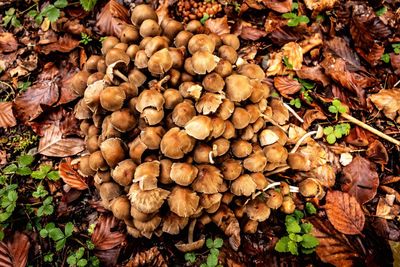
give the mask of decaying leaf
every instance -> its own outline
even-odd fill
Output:
[[[304,2],[307,8],[311,10],[313,10],[313,14],[317,14],[325,10],[331,10],[338,1],[339,3],[339,0],[305,0]]]
[[[109,35],[120,36],[122,29],[125,24],[129,23],[128,15],[128,11],[125,7],[115,0],[111,0],[104,6],[101,12],[98,16],[96,25],[99,29],[102,34]]]
[[[205,22],[205,26],[213,33],[218,34],[216,35],[221,35],[225,34],[230,33],[230,29],[228,23],[227,16],[225,16],[221,18],[209,19]]]
[[[116,218],[112,216],[103,215],[99,217],[99,218],[91,238],[96,250],[107,250],[112,249],[120,245],[123,245],[126,241],[126,235],[117,231],[112,231],[111,229],[117,226],[118,222]]]
[[[315,109],[307,109],[304,115],[303,116],[304,123],[303,124],[303,128],[307,130],[315,120],[324,120],[327,118],[324,114],[324,113],[319,110]]]
[[[263,30],[261,30],[255,27],[250,23],[240,20],[236,25],[235,31],[234,33],[239,35],[242,39],[247,40],[255,41],[261,38],[266,36],[268,34]]]
[[[345,234],[352,235],[360,234],[364,227],[365,221],[365,217],[360,205],[357,201],[356,198],[346,193],[339,191],[328,191],[326,198],[326,202],[325,207],[327,215],[329,220],[335,228],[337,230]]]
[[[381,91],[376,94],[374,94],[369,97],[370,99],[378,109],[383,111],[386,116],[387,117],[393,120],[395,119],[397,115],[400,111],[400,88],[395,88],[393,89],[385,89],[379,90]]]
[[[292,0],[262,0],[258,2],[261,2],[268,8],[280,13],[284,13],[289,12],[292,10]]]
[[[16,125],[16,119],[13,114],[12,107],[12,102],[0,102],[0,128],[5,128],[12,127]]]
[[[29,238],[25,234],[18,232],[16,232],[11,239],[6,242],[0,242],[0,265],[3,267],[25,267],[27,263],[28,258],[28,254],[30,246]]]
[[[306,79],[321,83],[321,84],[325,87],[330,84],[330,80],[328,76],[326,76],[321,67],[322,66],[316,65],[318,66],[308,67],[303,65],[300,70],[296,71],[297,76],[302,79]]]
[[[71,188],[74,188],[78,190],[84,190],[88,188],[88,186],[84,179],[77,171],[73,169],[71,162],[71,159],[67,159],[62,161],[59,166],[59,170],[60,176],[64,182],[64,183],[68,184]]]
[[[126,267],[156,266],[163,267],[168,267],[168,265],[164,258],[156,246],[151,248],[145,251],[137,253],[125,266]]]
[[[283,56],[283,60],[287,62],[286,65],[287,68],[293,70],[300,70],[302,66],[303,58],[303,52],[301,47],[298,43],[294,42],[289,42],[282,47]]]
[[[65,53],[72,51],[74,49],[79,46],[80,42],[79,40],[75,39],[70,35],[69,34],[65,34],[65,35],[60,37],[54,42],[41,47],[41,52],[47,55],[48,54],[52,52],[57,51]]]
[[[388,162],[389,158],[389,156],[385,147],[379,140],[376,140],[370,144],[366,152],[366,154],[367,158],[368,158],[374,162],[384,165]]]
[[[18,47],[18,43],[17,40],[13,34],[9,32],[3,32],[1,33],[0,34],[0,52],[3,53],[7,53],[16,51]]]
[[[376,172],[374,164],[364,158],[360,156],[356,156],[351,163],[347,166],[343,168],[344,181],[341,187],[344,192],[347,192],[351,195],[355,197],[360,204],[363,204],[373,199],[376,194],[379,184],[379,180],[378,173]]]
[[[309,220],[313,225],[312,234],[319,239],[319,244],[316,249],[316,252],[318,256],[323,262],[331,264],[335,266],[348,267],[353,266],[355,261],[361,257],[359,253],[344,235],[335,230],[333,226],[330,223],[314,217]]]
[[[229,207],[225,205],[221,205],[221,206],[218,210],[218,211],[213,214],[212,215],[212,220],[225,234],[225,235],[229,237],[229,242],[231,246],[234,250],[238,250],[239,247],[241,242],[240,231],[240,225],[233,212]]]
[[[269,54],[269,58],[267,63],[268,67],[267,72],[266,71],[267,76],[281,75],[285,74],[285,67],[282,61],[283,61],[283,53],[281,52],[274,53],[276,52]]]
[[[279,76],[274,78],[274,85],[281,95],[285,96],[289,95],[294,94],[301,90],[302,87],[300,83],[296,80],[291,77],[287,76]]]

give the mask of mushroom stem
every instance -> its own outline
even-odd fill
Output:
[[[208,157],[209,155],[209,161],[211,164],[215,164],[215,161],[213,159],[213,151],[210,151]]]
[[[382,138],[398,146],[400,146],[400,141],[393,138],[374,128],[366,124],[350,115],[346,113],[342,113],[341,116],[346,119],[355,124],[365,129]]]
[[[116,68],[114,71],[114,74],[118,76],[120,78],[126,82],[128,82],[128,78],[122,73],[118,70]]]
[[[253,199],[255,198],[264,192],[272,188],[275,188],[276,186],[280,186],[281,182],[274,182],[265,187],[262,191],[258,191],[258,192],[252,195],[251,199]],[[289,188],[290,192],[294,193],[298,193],[299,192],[299,188],[295,186],[289,186]],[[245,205],[250,201],[250,197],[249,200],[248,198],[244,204]]]
[[[197,219],[194,219],[190,224],[188,230],[188,243],[190,243],[188,244],[193,243],[193,238],[194,230],[196,223]]]
[[[287,130],[286,130],[281,126],[277,123],[271,118],[264,114],[260,114],[260,117],[266,120],[275,126],[276,126],[282,130],[282,131],[287,132]]]
[[[313,134],[317,134],[317,131],[311,131],[305,134],[298,140],[296,144],[293,148],[290,153],[295,153],[300,146],[306,138],[307,138],[313,135]]]
[[[296,119],[297,119],[302,123],[304,123],[304,120],[294,111],[296,110],[294,110],[287,104],[283,102],[282,102],[285,107],[293,114]]]
[[[265,176],[269,176],[275,174],[283,172],[291,168],[288,166],[284,166],[279,168],[278,168],[273,171],[269,172],[266,173]]]

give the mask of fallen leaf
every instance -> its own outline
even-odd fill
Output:
[[[96,26],[99,28],[100,32],[106,35],[113,35],[119,37],[121,33],[123,26],[129,23],[128,10],[122,5],[115,0],[111,0],[104,6],[101,12],[98,16]]]
[[[85,146],[84,140],[80,138],[72,137],[64,138],[62,131],[58,125],[51,125],[44,129],[44,135],[39,142],[38,153],[48,156],[53,157],[65,157],[75,155],[80,152],[84,150]]]
[[[289,66],[285,66],[289,68],[296,71],[301,69],[303,60],[303,52],[301,47],[298,43],[294,42],[291,42],[287,43],[281,48],[283,53],[283,58],[287,60]]]
[[[73,169],[70,158],[67,159],[62,161],[59,165],[59,170],[60,176],[64,182],[64,183],[68,184],[71,188],[74,188],[78,190],[84,190],[88,188],[88,186],[84,179],[77,171]]]
[[[234,34],[239,35],[242,39],[254,41],[266,36],[268,34],[264,31],[266,30],[261,30],[257,28],[250,23],[242,20],[239,21],[239,22],[235,24],[234,30]]]
[[[330,80],[328,76],[326,76],[322,69],[319,65],[311,67],[306,67],[308,66],[303,65],[300,70],[296,71],[297,76],[302,79],[306,79],[321,83],[324,87],[328,86],[330,84]]]
[[[241,242],[240,231],[240,225],[233,212],[229,207],[225,205],[221,205],[217,212],[213,213],[211,217],[212,221],[225,233],[225,235],[229,237],[229,242],[231,246],[234,250],[238,250],[239,247]]]
[[[347,166],[343,168],[344,181],[341,186],[341,189],[346,192],[355,197],[360,204],[363,204],[373,199],[376,194],[379,183],[379,179],[378,174],[373,163],[364,158],[360,156],[356,156],[351,163]]]
[[[360,55],[372,66],[376,66],[377,64],[381,62],[381,58],[384,53],[385,49],[385,47],[376,43],[374,43],[372,47],[370,47],[368,51],[365,51],[357,47],[355,49],[358,53]]]
[[[230,29],[228,23],[227,16],[225,16],[221,18],[210,19],[206,20],[205,25],[211,32],[217,34],[217,35],[221,35],[230,33]]]
[[[400,54],[391,53],[390,56],[390,61],[392,68],[393,66],[394,72],[396,75],[400,75]]]
[[[324,115],[324,113],[319,110],[315,109],[307,109],[303,117],[304,122],[302,126],[305,130],[307,130],[315,120],[324,120],[328,118]]]
[[[60,96],[57,105],[60,105],[68,103],[78,98],[79,95],[73,90],[71,86],[73,76],[80,70],[77,68],[72,66],[72,64],[68,64],[65,66],[61,67],[60,71],[60,75],[62,78],[60,88]]]
[[[349,134],[345,137],[345,142],[349,144],[361,147],[370,145],[369,144],[368,135],[366,131],[363,129],[357,126],[355,126],[355,127],[351,129]]]
[[[79,46],[80,42],[79,40],[73,39],[71,35],[67,34],[65,34],[65,35],[58,38],[56,42],[51,43],[41,47],[40,52],[41,52],[47,55],[54,51],[58,51],[64,53],[70,52],[74,49]]]
[[[32,120],[36,118],[43,112],[42,105],[51,106],[57,102],[59,98],[59,93],[58,82],[60,78],[58,77],[59,71],[58,69],[51,61],[44,66],[43,71],[39,75],[36,83],[32,86],[25,92],[17,96],[14,102],[15,110],[18,118],[25,122]]]
[[[319,240],[319,244],[316,249],[316,252],[318,256],[323,262],[331,264],[335,266],[347,267],[354,266],[355,261],[360,258],[360,254],[352,244],[346,237],[346,236],[338,232],[330,223],[314,217],[308,220],[313,224],[312,233]]]
[[[168,267],[168,265],[163,256],[157,247],[153,247],[149,249],[141,252],[139,252],[131,259],[128,262],[125,266],[126,267],[156,266],[161,267]]]
[[[296,80],[291,77],[287,76],[278,76],[274,78],[274,85],[277,90],[284,96],[286,96],[294,94],[301,90],[302,87],[300,83]]]
[[[12,127],[16,125],[16,119],[13,114],[12,107],[12,102],[0,102],[0,127],[5,128]]]
[[[339,191],[328,191],[326,199],[325,209],[329,220],[335,228],[337,230],[345,234],[352,235],[360,234],[364,227],[365,221],[365,217],[360,205],[355,198],[347,193]]]
[[[339,3],[339,0],[304,0],[304,2],[307,8],[314,11],[313,14],[315,13],[316,14],[322,11],[327,10],[331,10],[338,1]]]
[[[324,41],[324,47],[335,54],[336,56],[340,57],[350,64],[354,66],[355,67],[361,67],[360,59],[359,58],[357,54],[352,50],[344,38],[334,36],[332,39]]]
[[[369,145],[367,150],[366,153],[367,158],[375,162],[384,165],[388,163],[389,157],[387,151],[385,147],[379,140],[376,140]]]
[[[396,88],[392,89],[383,89],[381,90],[376,94],[371,95],[369,98],[379,110],[381,110],[384,112],[385,116],[393,120],[394,120],[397,114],[399,113],[400,109],[400,88]]]
[[[98,258],[102,265],[100,266],[110,267],[117,266],[118,259],[121,251],[121,247],[117,247],[112,249],[106,250],[96,250],[94,251],[94,255]]]
[[[393,265],[394,266],[400,266],[400,242],[389,241],[389,244],[391,248],[393,255],[394,260]]]
[[[0,49],[1,53],[7,53],[16,51],[18,47],[18,43],[17,40],[13,34],[8,32],[3,32],[1,33],[0,34]]]
[[[268,8],[280,13],[286,13],[291,11],[292,9],[292,0],[262,0],[261,2]]]
[[[28,237],[24,233],[16,232],[11,239],[6,242],[0,242],[0,265],[3,267],[25,267],[27,263],[30,244]]]
[[[99,217],[99,218],[91,238],[96,250],[107,250],[112,249],[126,242],[126,235],[117,231],[111,231],[111,229],[117,226],[118,220],[113,216],[103,215]]]

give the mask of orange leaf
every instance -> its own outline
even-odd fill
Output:
[[[108,35],[120,36],[123,27],[129,22],[128,17],[128,10],[122,5],[115,0],[111,0],[104,6],[101,12],[98,16],[96,25],[103,34]]]
[[[286,76],[279,76],[274,78],[274,85],[277,90],[284,96],[290,95],[295,93],[301,90],[301,85],[298,81],[293,79],[293,78]]]
[[[28,237],[24,233],[16,232],[12,238],[12,239],[7,242],[0,242],[0,266],[5,267],[25,267],[27,263],[28,255],[30,244]]]
[[[15,126],[16,124],[16,120],[13,114],[12,109],[12,102],[0,102],[0,127],[6,128]]]
[[[7,53],[11,52],[16,51],[18,47],[18,43],[16,38],[15,37],[12,33],[4,32],[2,33],[0,33],[0,51]]]
[[[97,250],[108,250],[114,248],[119,245],[122,245],[126,240],[126,235],[122,233],[118,232],[111,232],[111,228],[117,227],[118,221],[115,217],[111,216],[106,216],[104,215],[99,218],[98,223],[97,223],[91,238],[94,245]]]
[[[223,16],[225,17],[213,19],[209,19],[205,22],[205,26],[213,33],[218,34],[216,35],[221,35],[225,34],[230,33],[230,30],[227,19],[227,16]]]
[[[337,230],[345,234],[352,235],[360,234],[364,227],[365,221],[365,216],[362,210],[360,205],[357,201],[356,198],[346,193],[339,191],[329,191],[327,194],[325,207],[327,215],[329,220],[335,228]]]
[[[71,163],[71,159],[64,160],[66,161],[61,162],[59,166],[59,170],[60,176],[65,183],[69,185],[69,186],[78,190],[84,190],[88,188],[88,186],[84,179],[78,172],[73,169]]]
[[[313,225],[312,234],[319,240],[319,244],[316,249],[316,253],[323,262],[333,264],[331,265],[344,267],[353,266],[356,259],[361,257],[359,254],[346,237],[345,235],[341,234],[333,228],[329,222],[323,221],[317,218],[311,218],[310,221]]]

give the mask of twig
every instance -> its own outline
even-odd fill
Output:
[[[283,105],[293,114],[296,119],[297,119],[302,123],[304,123],[304,120],[297,114],[295,110],[294,110],[287,104],[283,102]]]
[[[342,113],[341,116],[351,122],[359,126],[364,129],[365,129],[382,138],[398,146],[400,146],[400,141],[391,137],[380,131],[368,125],[361,121],[346,113]]]
[[[393,87],[395,87],[400,84],[400,80],[396,82]]]

